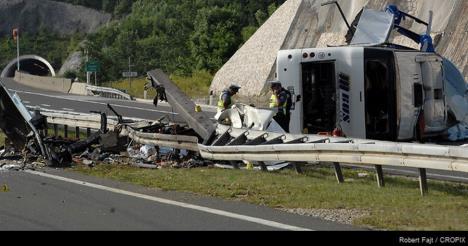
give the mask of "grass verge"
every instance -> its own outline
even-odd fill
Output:
[[[378,188],[371,172],[367,178],[359,178],[358,171],[345,169],[346,184],[338,185],[330,168],[310,168],[302,175],[298,175],[289,170],[272,173],[236,170],[226,170],[210,168],[190,169],[174,169],[146,170],[123,166],[100,165],[94,168],[76,167],[72,170],[89,175],[121,181],[157,189],[188,192],[227,199],[240,200],[255,204],[284,209],[293,209],[297,208],[308,209],[365,209],[369,215],[354,221],[354,225],[387,230],[468,230],[468,185],[457,184],[434,181],[430,181],[430,194],[426,197],[420,197],[418,182],[412,179],[396,177],[386,177],[386,188]]]

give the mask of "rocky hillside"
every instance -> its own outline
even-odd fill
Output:
[[[0,35],[9,35],[14,27],[20,27],[25,32],[33,34],[41,30],[46,30],[63,36],[78,33],[93,33],[101,26],[109,22],[111,18],[110,14],[79,6],[47,0],[0,0]]]

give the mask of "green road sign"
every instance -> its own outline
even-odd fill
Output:
[[[91,61],[87,63],[86,64],[86,71],[89,72],[98,72],[100,69],[100,63],[96,61]]]

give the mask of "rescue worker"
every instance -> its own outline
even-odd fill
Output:
[[[144,90],[146,91],[152,88],[154,88],[156,92],[156,94],[153,100],[153,103],[156,108],[158,105],[158,101],[163,101],[168,102],[167,97],[165,92],[165,88],[161,86],[156,84],[150,76],[147,76],[146,80],[147,82],[145,86],[144,85]]]
[[[292,98],[291,94],[287,89],[283,88],[280,81],[272,81],[270,85],[273,94],[270,99],[270,108],[277,110],[277,114],[274,116],[274,120],[282,127],[285,132],[289,133],[289,128],[291,115],[290,114],[292,103]]]
[[[232,85],[221,93],[218,103],[218,112],[221,112],[231,107],[234,103],[232,97],[238,93],[241,88],[240,86],[232,84]]]

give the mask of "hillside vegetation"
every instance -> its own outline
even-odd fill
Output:
[[[196,71],[216,72],[277,8],[284,0],[249,1],[241,0],[230,1],[212,0],[205,1],[175,0],[158,1],[146,0],[134,1],[131,13],[121,20],[103,28],[100,32],[89,36],[86,46],[91,56],[102,63],[101,81],[120,80],[122,71],[128,71],[129,56],[131,60],[132,69],[140,74],[157,67],[171,74],[184,75],[190,75]]]
[[[56,70],[60,69],[66,58],[75,50],[88,51],[90,59],[100,61],[102,70],[98,73],[98,79],[103,85],[108,82],[122,80],[122,71],[128,71],[130,57],[131,69],[141,75],[154,68],[160,68],[181,81],[186,81],[182,87],[198,90],[197,94],[207,94],[210,81],[204,79],[212,76],[236,51],[268,18],[285,0],[267,0],[263,1],[249,0],[235,0],[231,1],[217,0],[167,0],[163,1],[143,0],[132,1],[128,0],[55,0],[59,2],[63,2],[87,7],[112,14],[113,21],[101,28],[98,32],[91,34],[78,33],[72,36],[59,35],[46,29],[34,34],[23,33],[21,37],[21,54],[36,54],[42,56],[50,61]],[[0,66],[4,66],[10,61],[16,57],[16,42],[8,35],[0,38]],[[81,81],[85,81],[84,67],[79,71],[75,71],[72,75],[78,75]],[[201,84],[191,83],[192,79],[205,81]]]

